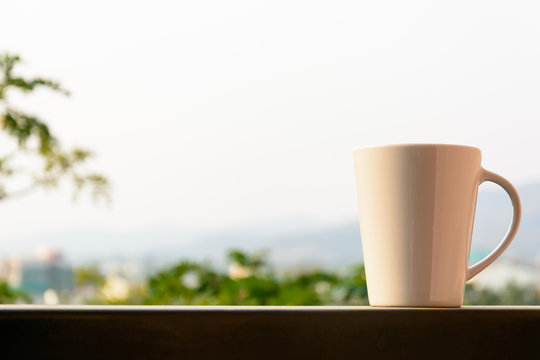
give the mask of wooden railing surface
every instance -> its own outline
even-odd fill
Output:
[[[356,307],[270,307],[128,306],[58,306],[54,307],[9,305],[0,307],[0,353],[2,359],[251,359],[401,359],[411,357],[422,359],[540,359],[540,307],[466,307],[459,309],[411,309]]]

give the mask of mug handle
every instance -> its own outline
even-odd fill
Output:
[[[512,221],[504,238],[492,252],[483,259],[475,264],[467,268],[466,281],[471,279],[483,270],[502,254],[509,245],[517,233],[521,218],[521,204],[519,196],[514,186],[506,179],[499,175],[481,168],[479,179],[479,185],[486,181],[489,181],[497,184],[503,188],[508,194],[511,200],[513,208],[513,214]]]

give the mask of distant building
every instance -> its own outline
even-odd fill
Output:
[[[74,274],[72,267],[64,261],[62,254],[57,251],[53,251],[46,249],[41,249],[35,257],[24,259],[15,257],[0,261],[0,277],[6,280],[11,286],[22,290],[33,296],[36,302],[43,302],[43,295],[48,291],[48,295],[52,291],[57,294],[61,294],[72,290]]]

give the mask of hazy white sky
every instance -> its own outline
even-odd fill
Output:
[[[233,1],[147,2],[93,1],[19,1],[1,3],[0,50],[19,53],[25,60],[24,72],[58,79],[74,94],[69,99],[43,92],[31,98],[15,98],[18,104],[43,116],[67,145],[86,145],[100,155],[93,165],[108,175],[114,183],[113,204],[110,208],[94,207],[87,198],[73,205],[69,191],[37,194],[0,205],[0,239],[73,229],[106,228],[122,231],[163,227],[218,229],[293,218],[333,223],[355,219],[356,209],[351,149],[355,146],[407,142],[440,142],[476,145],[483,150],[484,166],[519,184],[540,179],[539,119],[540,115],[540,3],[533,1],[359,1]]]

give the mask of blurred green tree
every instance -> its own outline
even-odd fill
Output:
[[[345,276],[318,269],[278,277],[269,265],[266,252],[247,253],[236,249],[227,252],[228,268],[226,273],[212,269],[209,264],[183,261],[152,276],[148,281],[147,295],[143,303],[150,304],[230,305],[320,305],[343,304],[367,304],[366,284],[362,266],[353,267]]]
[[[0,200],[25,194],[39,187],[48,188],[57,186],[62,178],[69,178],[74,185],[76,197],[84,188],[90,188],[94,199],[103,198],[108,200],[109,190],[109,183],[106,177],[98,173],[81,171],[81,165],[86,162],[92,153],[86,149],[76,148],[69,150],[64,150],[45,122],[38,117],[17,109],[10,104],[8,95],[14,91],[29,93],[39,88],[46,88],[67,96],[69,92],[62,88],[59,83],[39,77],[29,79],[16,75],[13,68],[21,61],[19,56],[7,53],[0,55],[0,127],[4,136],[9,140],[2,143],[10,143],[10,148],[5,153],[0,155]],[[36,162],[41,164],[35,168],[29,166]],[[9,179],[13,179],[10,184]]]
[[[464,305],[540,305],[540,298],[536,288],[533,284],[527,285],[519,285],[514,282],[508,282],[503,288],[498,290],[489,288],[481,287],[470,283],[466,285],[464,299]]]
[[[507,305],[540,305],[540,299],[537,291],[534,285],[519,285],[514,282],[508,282],[502,292],[502,304]]]
[[[336,288],[335,297],[337,302],[341,304],[358,305],[368,305],[367,283],[365,273],[365,269],[363,264],[359,264],[350,267],[346,272],[342,280]]]
[[[91,265],[87,266],[80,267],[75,270],[74,277],[74,285],[77,287],[86,286],[90,286],[98,288],[102,287],[105,283],[105,277],[98,268],[99,267]]]
[[[335,302],[332,291],[341,280],[336,274],[317,269],[316,270],[304,271],[298,274],[288,274],[283,280],[279,295],[272,305],[329,305]]]
[[[179,264],[160,272],[149,278],[147,296],[143,303],[152,305],[162,304],[181,305],[179,304],[198,305],[205,305],[218,304],[217,298],[220,291],[220,286],[223,281],[224,276],[215,272],[208,264],[200,264],[189,261],[181,261]]]
[[[169,305],[368,305],[367,288],[364,265],[360,264],[355,265],[341,271],[329,271],[322,269],[305,269],[301,271],[278,276],[269,265],[266,251],[250,253],[235,249],[229,251],[226,256],[228,263],[227,271],[216,270],[207,262],[182,261],[151,276],[145,285],[130,291],[130,297],[118,302],[107,301],[103,298],[92,299],[89,303]],[[492,289],[469,283],[465,287],[464,305],[540,305],[540,295],[535,284],[521,285],[511,282],[501,289]],[[102,283],[101,278],[90,269],[78,272],[77,284]]]
[[[5,281],[0,280],[0,304],[4,304],[27,303],[31,303],[32,300],[30,296],[24,292],[16,289],[11,288]]]

